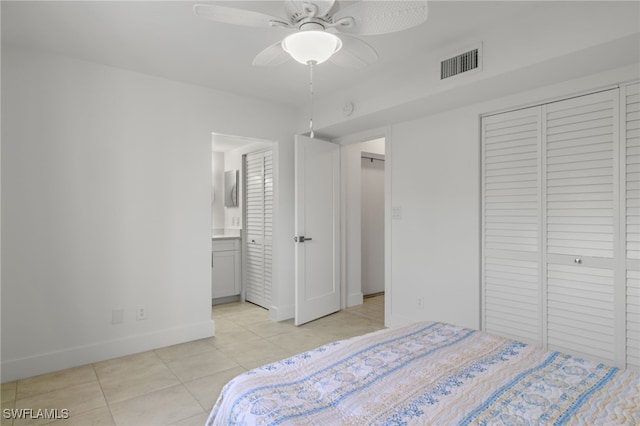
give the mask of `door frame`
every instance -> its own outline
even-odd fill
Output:
[[[272,230],[275,241],[278,231],[276,223],[280,214],[278,200],[280,191],[279,182],[279,143],[274,140],[251,137],[239,135],[234,135],[213,131],[211,134],[211,147],[213,152],[217,138],[225,143],[236,143],[238,148],[225,150],[225,154],[230,151],[237,151],[240,158],[239,170],[241,200],[237,205],[241,208],[240,221],[241,231],[240,229],[241,241],[241,287],[239,300],[245,301],[245,290],[244,281],[246,274],[246,227],[244,223],[245,211],[246,207],[245,203],[244,166],[244,154],[251,152],[262,150],[271,149],[273,153],[273,197]],[[276,254],[274,249],[272,261],[272,282],[276,282],[274,277],[278,274],[276,263]],[[213,198],[210,215],[213,219]],[[211,179],[213,183],[213,155],[212,158],[212,172]],[[226,229],[226,219],[224,223]]]
[[[385,326],[391,326],[387,320],[391,318],[393,289],[392,280],[392,251],[391,242],[392,218],[391,214],[392,210],[392,139],[391,126],[369,130],[331,140],[341,146],[341,253],[342,309],[363,303],[361,272],[361,197],[354,201],[349,195],[349,174],[361,173],[361,151],[349,152],[349,146],[377,139],[384,138],[385,151],[384,194],[385,233],[384,237],[385,267],[384,285],[385,293]],[[357,255],[350,257],[348,248],[353,252],[353,245],[357,245]],[[357,287],[358,293],[354,292],[352,287]],[[355,281],[351,288],[346,287]],[[361,181],[357,179],[359,189]]]

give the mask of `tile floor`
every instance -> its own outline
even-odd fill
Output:
[[[268,320],[268,311],[249,303],[232,303],[213,307],[212,316],[216,325],[216,337],[191,342],[2,384],[0,424],[20,426],[50,424],[51,420],[37,419],[8,420],[4,418],[5,409],[69,409],[69,419],[53,421],[61,426],[116,425],[153,426],[158,425],[203,425],[223,385],[233,377],[246,370],[302,352],[332,341],[354,336],[384,328],[384,295],[366,298],[364,304],[341,311],[296,328],[292,321],[274,322]]]

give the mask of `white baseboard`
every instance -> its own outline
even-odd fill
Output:
[[[19,359],[3,360],[1,364],[1,381],[6,382],[88,364],[168,346],[205,338],[212,337],[215,332],[215,324],[213,320],[181,327],[173,328],[152,333],[131,336],[120,339],[108,341],[56,351]]]
[[[295,314],[295,305],[288,305],[281,307],[271,306],[269,309],[269,318],[274,321],[281,321],[290,319],[294,318]]]
[[[356,293],[348,295],[347,298],[347,307],[349,307],[363,304],[363,293],[359,292],[361,293]]]

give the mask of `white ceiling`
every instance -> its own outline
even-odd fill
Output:
[[[282,29],[258,29],[211,22],[196,17],[192,11],[193,1],[77,1],[63,2],[1,1],[2,44],[42,50],[194,84],[275,101],[293,106],[302,105],[308,101],[308,69],[293,61],[275,68],[258,68],[251,65],[254,56],[264,48],[282,38],[285,33]],[[378,62],[362,70],[345,69],[329,63],[319,66],[314,72],[316,91],[335,91],[350,87],[365,78],[399,73],[419,55],[467,40],[475,33],[516,16],[525,16],[533,8],[553,8],[556,2],[486,1],[431,1],[429,5],[429,19],[424,25],[398,33],[364,37],[380,54]],[[236,1],[206,2],[255,10],[282,17],[282,3],[275,1]]]

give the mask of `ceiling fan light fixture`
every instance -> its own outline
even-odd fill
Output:
[[[297,32],[288,36],[282,42],[282,47],[295,60],[305,65],[310,63],[319,64],[324,62],[341,49],[342,45],[340,38],[333,34],[320,30],[307,30]]]

